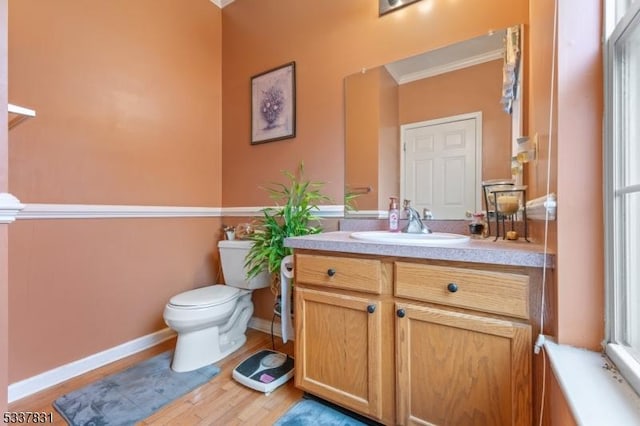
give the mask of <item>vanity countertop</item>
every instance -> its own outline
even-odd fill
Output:
[[[336,231],[304,236],[286,238],[284,245],[291,248],[374,255],[441,260],[529,267],[543,267],[545,258],[544,247],[540,244],[527,242],[523,240],[514,241],[500,240],[496,241],[492,238],[477,240],[443,246],[435,246],[381,243],[354,239],[350,237],[351,231]],[[546,257],[546,267],[554,267],[555,254],[547,252]]]

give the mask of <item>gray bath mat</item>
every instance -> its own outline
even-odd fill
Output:
[[[71,426],[94,426],[131,425],[147,417],[160,408],[208,381],[221,371],[213,364],[191,372],[177,373],[170,369],[172,350],[156,356],[133,366],[126,370],[104,378],[92,384],[58,398],[53,404]]]
[[[374,422],[363,423],[354,418],[332,408],[327,405],[311,399],[303,399],[286,412],[273,426],[364,426],[368,424],[374,424]]]

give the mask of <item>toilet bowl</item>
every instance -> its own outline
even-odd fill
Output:
[[[165,307],[163,316],[166,324],[178,334],[177,340],[171,367],[174,371],[181,372],[191,371],[216,362],[237,350],[246,342],[246,330],[253,311],[253,304],[251,299],[252,289],[269,287],[269,274],[265,271],[251,280],[247,280],[244,266],[245,258],[250,249],[252,241],[224,240],[218,243],[223,272],[226,284],[211,285],[184,292],[172,297]]]

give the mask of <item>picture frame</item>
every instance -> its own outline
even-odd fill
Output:
[[[409,5],[420,0],[379,0],[379,16],[381,16],[388,13]]]
[[[296,93],[295,62],[290,62],[251,77],[251,145],[281,140],[295,137],[296,131]]]

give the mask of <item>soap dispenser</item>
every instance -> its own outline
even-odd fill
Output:
[[[390,197],[390,203],[389,207],[388,220],[389,224],[388,229],[391,232],[399,232],[399,220],[398,197]]]

